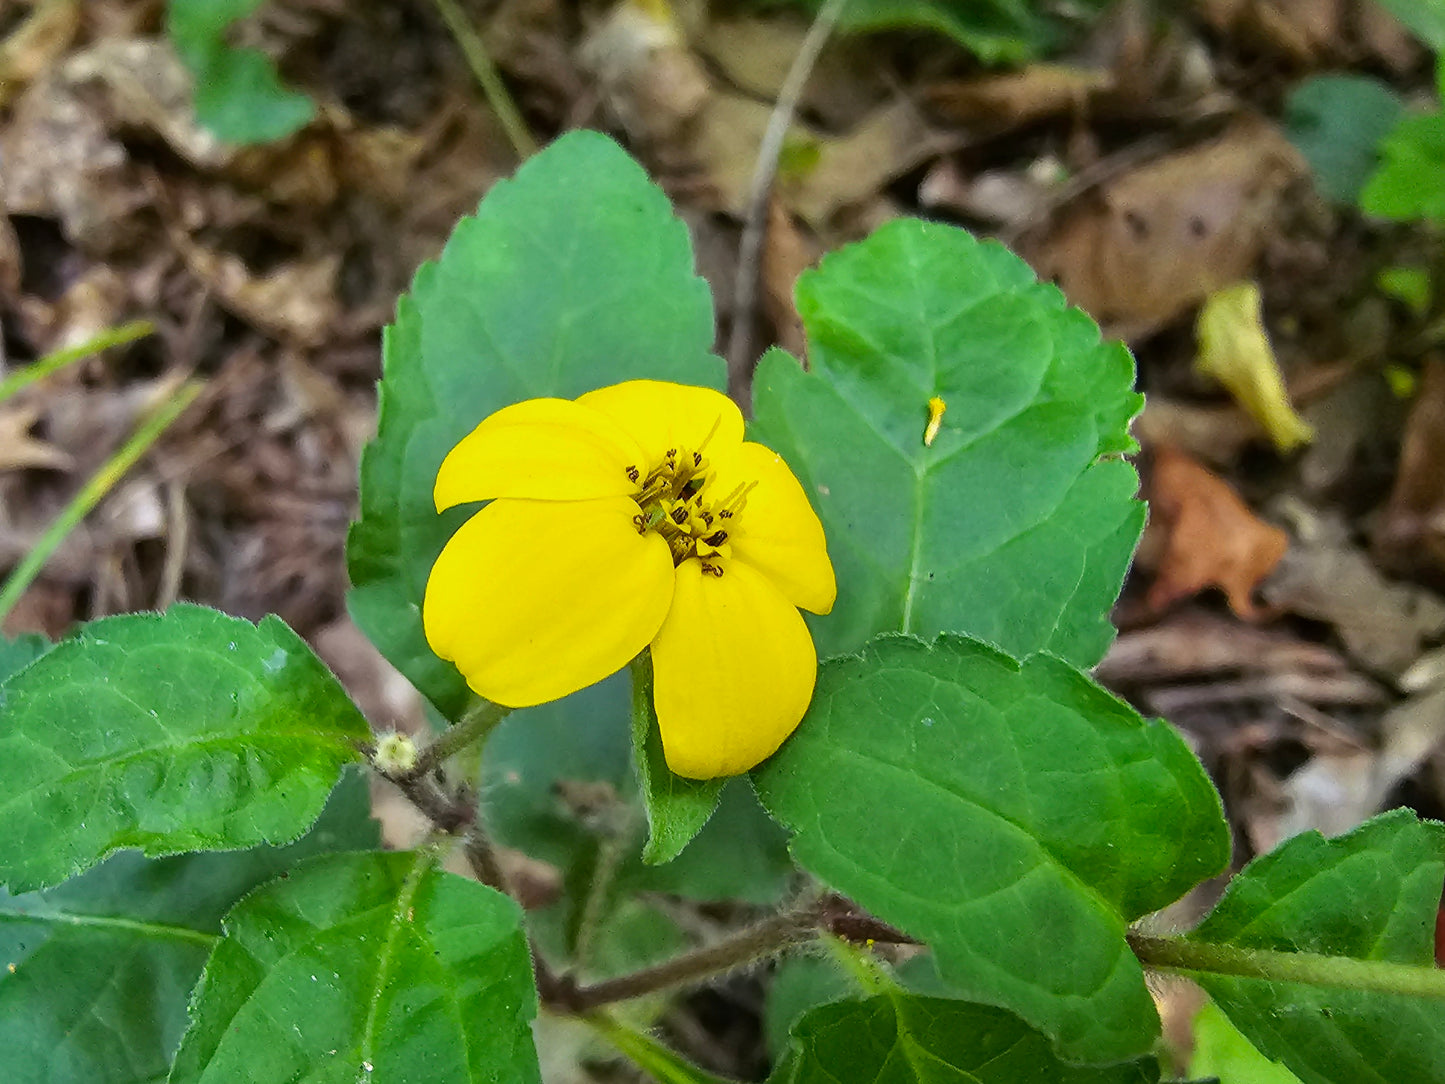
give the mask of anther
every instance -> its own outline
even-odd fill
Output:
[[[686,508],[679,506],[672,511],[670,515],[673,521],[680,526],[686,523],[688,516]]]
[[[692,456],[694,467],[700,466],[702,462],[702,457],[700,453],[694,452]]]
[[[703,573],[719,578],[723,576],[723,571],[721,567],[716,565],[710,564],[706,562],[701,562],[701,569]]]
[[[707,545],[716,547],[724,544],[728,537],[727,531],[723,530],[720,530],[703,540]]]
[[[626,473],[630,481],[636,484],[640,479],[640,472],[636,466],[630,465],[626,467]]]

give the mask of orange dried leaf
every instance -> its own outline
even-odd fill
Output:
[[[1154,464],[1150,480],[1151,532],[1158,533],[1155,578],[1146,598],[1147,605],[1156,611],[1213,586],[1224,592],[1234,613],[1245,620],[1257,620],[1265,615],[1254,603],[1253,591],[1271,573],[1289,547],[1286,532],[1258,518],[1225,481],[1179,451],[1163,446],[1154,449]]]

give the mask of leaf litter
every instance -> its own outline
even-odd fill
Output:
[[[1438,239],[1376,225],[1324,197],[1286,134],[1286,98],[1306,76],[1325,71],[1369,72],[1406,100],[1431,88],[1426,51],[1380,5],[1349,0],[1210,0],[1151,16],[1124,0],[1052,39],[977,42],[1017,62],[983,64],[946,36],[893,31],[834,34],[794,107],[762,233],[753,311],[736,311],[733,286],[757,148],[812,16],[799,8],[505,0],[463,4],[538,141],[583,124],[617,132],[676,200],[718,302],[720,350],[734,321],[748,322],[755,355],[774,341],[803,356],[791,284],[824,253],[901,214],[925,214],[1000,236],[1135,352],[1149,404],[1138,425],[1154,522],[1117,614],[1123,632],[1098,673],[1113,689],[1181,726],[1216,777],[1244,842],[1237,862],[1306,826],[1342,830],[1382,806],[1407,801],[1425,815],[1445,815],[1441,642],[1445,631],[1445,366],[1436,353],[1440,300],[1415,310],[1375,286],[1388,268],[1445,266]],[[286,140],[247,148],[224,145],[197,122],[188,73],[163,35],[164,6],[155,0],[39,0],[0,11],[0,368],[5,372],[130,318],[153,320],[155,335],[81,364],[0,405],[0,566],[11,567],[160,391],[192,372],[208,382],[201,399],[62,547],[4,624],[58,635],[79,619],[190,597],[251,618],[275,610],[318,646],[378,722],[416,730],[421,707],[344,616],[343,532],[355,511],[355,460],[374,422],[380,331],[415,269],[517,159],[447,29],[429,4],[348,5],[328,0],[274,2],[233,29],[234,44],[258,48],[317,105],[313,122]],[[739,1077],[761,1072],[763,1053],[742,1022],[756,1016],[757,978],[732,980],[710,1007],[686,999],[665,1018],[673,1040],[712,1070]],[[1258,291],[1208,336],[1206,369],[1244,364],[1227,388],[1196,371],[1196,331],[1241,282]],[[520,866],[543,900],[555,893],[557,870]],[[558,1073],[589,1080],[581,1046]],[[746,397],[751,357],[732,370],[733,391]]]

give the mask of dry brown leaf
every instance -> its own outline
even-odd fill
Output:
[[[1375,554],[1391,569],[1406,573],[1445,573],[1445,360],[1434,358],[1425,364],[1417,395],[1407,422],[1394,485],[1372,540]]]
[[[667,5],[624,0],[590,33],[579,49],[578,59],[597,79],[606,102],[631,137],[645,144],[672,143],[682,137],[685,127],[702,110],[711,92],[709,81]]]
[[[1264,46],[1282,54],[1299,63],[1309,63],[1330,55],[1337,47],[1343,26],[1346,0],[1196,0],[1195,6],[1204,20],[1220,33],[1241,37],[1251,44]]]
[[[798,276],[814,262],[818,254],[794,223],[780,200],[775,197],[769,202],[767,227],[759,264],[759,283],[762,307],[773,327],[779,344],[796,357],[803,357],[806,349],[803,328],[794,305],[794,287]]]
[[[756,99],[775,101],[809,28],[810,20],[791,13],[780,12],[774,17],[719,18],[699,30],[694,46],[733,87]],[[881,59],[849,39],[835,35],[819,56],[800,95],[798,110],[815,117],[831,130],[847,130],[888,97],[894,84]]]
[[[1144,445],[1164,444],[1174,447],[1213,467],[1230,467],[1237,461],[1245,446],[1259,437],[1258,425],[1231,405],[1206,405],[1169,399],[1161,395],[1149,394],[1144,410],[1134,423],[1133,432]]]
[[[104,255],[122,247],[139,234],[133,213],[150,203],[150,197],[133,172],[123,146],[111,138],[104,122],[81,97],[62,71],[52,71],[31,85],[19,98],[9,123],[0,130],[0,187],[8,214],[25,214],[58,219],[68,240],[92,254]]]
[[[1198,353],[1195,360],[1195,370],[1218,381],[1263,428],[1282,454],[1314,439],[1313,429],[1294,411],[1263,323],[1260,290],[1253,282],[1243,282],[1210,293],[1197,317]]]
[[[815,163],[780,175],[778,185],[786,204],[815,230],[823,230],[837,212],[868,202],[894,180],[932,158],[957,147],[963,138],[959,134],[940,131],[928,123],[912,102],[901,99],[872,111],[858,126],[844,136],[817,139]]]
[[[1295,542],[1261,592],[1268,605],[1333,625],[1348,652],[1369,669],[1391,675],[1401,674],[1418,659],[1422,642],[1438,638],[1445,630],[1445,601],[1424,588],[1388,581],[1369,557],[1351,543],[1349,531],[1342,525],[1317,515],[1297,502],[1290,502],[1286,512],[1295,522]]]
[[[1163,445],[1155,449],[1147,488],[1153,515],[1149,532],[1161,537],[1150,544],[1155,575],[1145,601],[1155,611],[1211,587],[1223,590],[1233,611],[1244,620],[1257,620],[1264,616],[1254,603],[1253,592],[1273,570],[1290,545],[1286,532],[1257,518],[1228,484],[1183,453]]]
[[[14,94],[40,75],[69,48],[80,26],[80,0],[39,0],[28,17],[0,45],[0,105],[8,102]]]
[[[1111,87],[1114,82],[1109,72],[1055,64],[1035,63],[1015,72],[939,84],[929,89],[928,100],[942,115],[957,122],[983,124],[990,129],[1009,128],[1055,116],[1066,115],[1080,108],[1094,95]]]
[[[1121,633],[1094,673],[1106,686],[1145,685],[1223,677],[1236,674],[1293,672],[1311,675],[1340,674],[1347,670],[1346,660],[1335,650],[1325,645],[1303,640],[1277,629],[1250,626],[1197,608],[1190,608],[1154,623]]]
[[[222,304],[247,321],[271,333],[304,345],[319,345],[339,317],[340,307],[334,289],[341,258],[334,254],[285,262],[262,275],[253,275],[242,260],[232,254],[210,251],[178,234],[173,237],[190,270],[213,290]]]
[[[0,472],[39,467],[60,470],[70,470],[74,464],[73,458],[65,451],[30,435],[30,430],[40,415],[39,407],[8,404],[0,408]]]
[[[1072,302],[1085,309],[1113,333],[1131,337],[1152,331],[1183,314],[1214,290],[1248,277],[1278,213],[1285,190],[1305,173],[1298,153],[1269,121],[1248,118],[1236,122],[1225,134],[1199,146],[1161,158],[1107,183],[1066,211],[1054,229],[1027,247],[1026,254],[1042,276],[1058,283]]]

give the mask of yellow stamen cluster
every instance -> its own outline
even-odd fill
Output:
[[[643,477],[635,467],[628,467],[628,477],[640,484],[635,498],[642,512],[633,520],[640,534],[656,530],[668,543],[676,566],[693,557],[702,561],[703,569],[713,575],[722,576],[722,568],[717,559],[730,557],[729,531],[744,506],[752,484],[740,484],[721,501],[710,500],[714,475],[702,453],[673,448],[668,450],[664,461]]]

